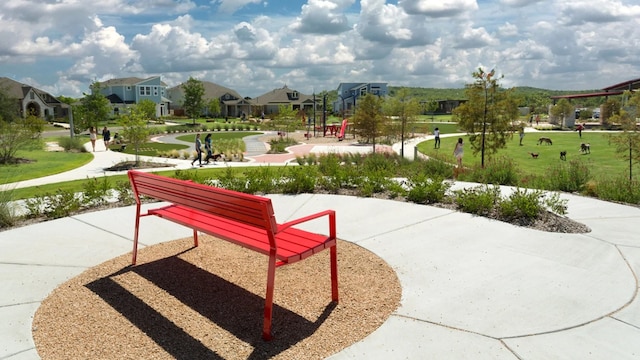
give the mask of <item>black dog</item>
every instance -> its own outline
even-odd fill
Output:
[[[581,143],[580,147],[580,151],[583,153],[590,153],[590,144],[588,143]]]
[[[565,160],[566,162],[566,156],[567,152],[565,151],[561,151],[560,154],[560,158],[561,160]]]
[[[530,154],[532,158],[537,159],[539,155],[538,153],[533,153],[529,152],[529,154]]]

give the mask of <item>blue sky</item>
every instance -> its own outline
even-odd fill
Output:
[[[115,78],[160,76],[169,87],[185,82],[190,76],[237,90],[243,96],[255,97],[285,85],[306,94],[336,89],[340,82],[386,82],[393,86],[459,88],[472,81],[471,73],[479,67],[497,69],[504,86],[526,86],[566,90],[598,89],[623,81],[640,77],[640,4],[635,0],[284,0],[107,0],[98,2],[87,0],[13,0],[0,3],[0,75],[46,90],[52,94],[78,97],[88,91],[90,82]]]

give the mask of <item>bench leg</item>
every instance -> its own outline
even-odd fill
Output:
[[[194,229],[193,232],[194,243],[194,247],[198,247],[198,234],[197,230]]]
[[[276,265],[275,250],[271,250],[271,253],[269,258],[269,262],[267,278],[267,286],[265,298],[264,318],[263,331],[262,338],[267,341],[272,340],[271,329],[273,306],[273,297],[274,291],[275,273]]]
[[[337,254],[337,246],[335,245],[330,248],[330,261],[331,273],[332,295],[332,300],[337,304],[339,300],[338,285],[338,277]]]
[[[132,259],[132,265],[135,265],[137,260],[137,256],[138,240],[139,235],[140,213],[140,204],[137,204],[136,213],[135,223],[134,238],[133,244]]]

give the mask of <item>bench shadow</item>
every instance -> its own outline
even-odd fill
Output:
[[[315,321],[310,321],[292,311],[273,303],[272,340],[267,342],[262,339],[264,298],[248,291],[220,277],[175,256],[171,256],[148,263],[135,266],[128,266],[115,273],[84,285],[96,294],[176,359],[193,359],[197,358],[222,359],[220,355],[193,337],[115,281],[114,277],[125,273],[132,272],[144,278],[162,289],[182,303],[244,342],[253,346],[253,352],[247,359],[263,359],[275,356],[302,340],[312,335],[328,317],[335,307],[336,303],[330,302]]]

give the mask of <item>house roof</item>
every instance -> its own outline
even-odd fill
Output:
[[[225,95],[225,94],[229,94],[233,96],[238,99],[242,99],[242,96],[236,91],[232,89],[210,82],[206,81],[202,81],[204,89],[204,98],[214,99],[215,98],[219,98]],[[177,89],[181,89],[184,83],[176,86],[167,90],[171,92]]]
[[[275,89],[271,91],[259,96],[252,99],[255,104],[260,105],[288,104],[294,103],[295,104],[300,104],[304,102],[309,100],[314,101],[311,95],[303,94],[295,90],[287,88],[286,84],[283,88]],[[293,93],[297,93],[298,97],[293,99]]]
[[[640,88],[640,78],[636,79],[623,82],[603,88],[602,91],[589,93],[578,94],[558,95],[549,97],[555,99],[559,99],[566,98],[564,99],[581,98],[592,97],[607,96],[618,95],[622,94],[626,90],[635,90]]]
[[[5,77],[0,77],[0,89],[4,90],[9,97],[20,100],[24,99],[27,93],[32,90],[40,97],[42,101],[48,104],[57,104],[63,107],[68,107],[68,105],[60,101],[52,95],[42,90],[36,88],[27,84],[21,83],[9,78]]]
[[[156,76],[143,79],[142,78],[134,77],[121,78],[111,79],[103,82],[99,82],[101,87],[112,86],[128,86],[126,85],[134,86],[140,83],[156,77]],[[167,86],[162,80],[161,83],[163,86]]]

